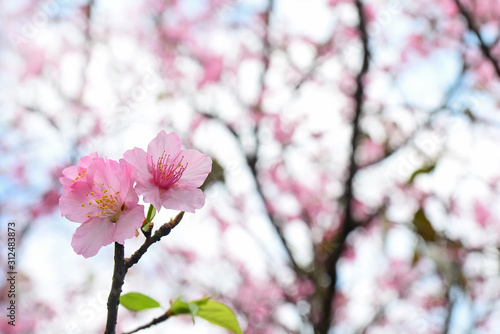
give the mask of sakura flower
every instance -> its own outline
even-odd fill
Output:
[[[75,252],[87,258],[96,255],[100,248],[113,242],[124,244],[125,240],[133,237],[137,228],[141,226],[144,220],[144,207],[138,204],[139,199],[133,188],[135,169],[121,160],[121,164],[113,160],[106,160],[102,158],[94,158],[85,170],[84,177],[82,177],[66,188],[64,195],[59,199],[59,204],[62,215],[74,222],[81,223],[74,234],[71,243]],[[62,178],[61,182],[66,182],[66,179]]]
[[[71,166],[66,168],[62,171],[63,177],[59,178],[60,183],[64,186],[64,193],[66,193],[76,180],[80,180],[85,177],[86,172],[91,162],[98,158],[98,154],[95,152],[87,156],[82,157],[79,162],[77,166]]]
[[[205,194],[198,188],[202,185],[212,168],[212,161],[210,157],[194,149],[181,150],[181,139],[174,133],[167,133],[163,130],[150,142],[146,153],[143,149],[135,148],[124,153],[124,160],[137,169],[137,184],[135,188],[137,193],[143,196],[145,202],[150,203],[159,211],[162,206],[168,209],[180,210],[190,212],[194,212],[205,204]]]

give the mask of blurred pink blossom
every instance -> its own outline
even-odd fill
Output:
[[[483,228],[485,228],[491,216],[491,213],[489,209],[480,202],[476,200],[474,209],[475,217],[475,218],[478,224]]]
[[[211,83],[215,83],[220,80],[224,65],[222,57],[218,56],[214,56],[206,55],[201,60],[202,65],[204,70],[203,76],[198,84],[198,88],[202,88],[205,85]]]
[[[30,211],[33,217],[36,218],[42,215],[52,213],[54,209],[58,204],[58,202],[60,195],[59,190],[51,189],[44,194],[41,201],[32,207]]]

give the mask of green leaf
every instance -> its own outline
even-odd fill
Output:
[[[436,165],[435,161],[434,163],[431,164],[414,171],[407,182],[407,184],[409,184],[413,183],[416,177],[421,174],[426,174],[430,173],[435,169]]]
[[[199,309],[197,315],[213,324],[217,325],[233,332],[237,334],[243,334],[240,328],[239,324],[235,315],[233,311],[227,306],[219,302],[207,299],[203,304],[199,304]]]
[[[219,302],[214,301],[209,297],[205,297],[201,299],[189,302],[185,302],[178,298],[173,302],[171,302],[171,307],[169,311],[172,315],[187,314],[191,314],[194,324],[194,316],[200,317],[214,324],[229,330],[237,334],[243,334],[240,328],[239,324],[233,311],[227,306]]]
[[[191,314],[193,321],[194,324],[195,322],[195,318],[194,318],[197,314],[199,310],[199,306],[198,303],[202,301],[204,299],[190,302],[183,302],[179,296],[171,305],[170,311],[173,315],[186,314]]]
[[[189,302],[188,305],[192,318],[193,322],[193,325],[195,322],[195,317],[199,311],[199,307],[196,303],[192,302]]]
[[[145,295],[138,293],[133,292],[125,294],[120,297],[120,303],[126,308],[132,311],[139,311],[147,309],[155,308],[160,307],[160,304],[155,300]]]
[[[151,222],[154,218],[156,214],[156,210],[153,205],[150,204],[146,218],[146,222]]]
[[[173,315],[185,314],[189,314],[190,312],[189,306],[187,302],[182,301],[180,297],[173,302],[171,304],[170,310]]]
[[[421,208],[415,213],[413,220],[413,223],[416,228],[417,232],[424,240],[429,242],[430,241],[434,242],[437,238],[437,234],[432,225]]]

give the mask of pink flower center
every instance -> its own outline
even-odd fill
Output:
[[[79,172],[77,176],[71,181],[75,182],[80,179],[84,177],[86,173],[86,169],[82,169],[84,170],[81,170],[81,172]]]
[[[82,203],[81,206],[84,207],[87,205],[91,206],[95,208],[99,211],[94,217],[99,218],[108,218],[115,224],[123,211],[127,210],[125,203],[122,203],[119,193],[117,190],[114,195],[108,193],[108,190],[102,188],[99,195],[94,192],[87,193],[86,195],[89,199],[88,203]],[[91,215],[88,215],[88,218],[91,218]]]
[[[187,167],[189,163],[182,164],[184,157],[183,155],[179,161],[177,161],[177,156],[170,162],[170,155],[166,155],[164,150],[163,155],[158,158],[156,164],[153,160],[153,156],[151,156],[151,164],[153,168],[152,175],[153,173],[153,180],[155,184],[165,191],[171,188],[179,181]]]

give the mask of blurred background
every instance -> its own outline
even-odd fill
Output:
[[[145,147],[161,129],[178,133],[185,148],[195,148],[211,156],[215,165],[204,188],[208,199],[204,208],[186,216],[176,230],[153,247],[127,275],[123,292],[137,291],[155,298],[166,308],[181,294],[187,301],[210,295],[234,308],[245,334],[297,333],[498,333],[500,322],[499,235],[500,127],[500,3],[496,0],[241,0],[42,1],[26,0],[0,2],[0,206],[1,239],[0,262],[7,269],[7,223],[16,224],[17,318],[13,328],[2,314],[0,333],[103,333],[113,262],[113,246],[106,247],[89,260],[75,254],[69,243],[77,225],[61,217],[58,207],[61,170],[93,151],[116,160],[131,147]],[[201,319],[193,326],[189,317],[168,320],[142,333],[226,333]],[[165,312],[158,309],[135,314],[120,308],[118,332],[131,331]],[[0,309],[8,307],[6,269],[0,276]],[[127,256],[141,245],[143,235],[124,244]],[[177,213],[162,209],[155,221],[158,226]]]

